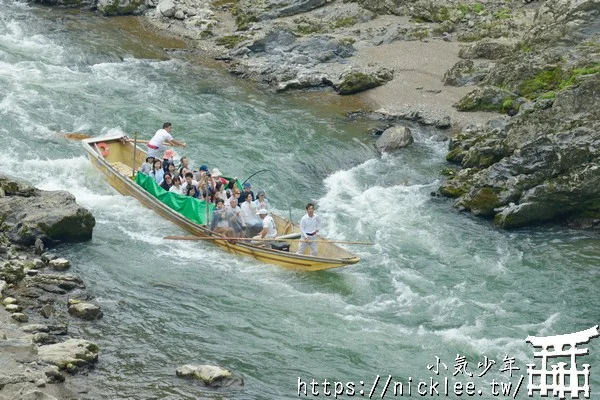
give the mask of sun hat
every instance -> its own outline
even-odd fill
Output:
[[[252,185],[248,182],[247,182],[243,184],[243,187],[246,188],[250,188],[251,186]]]
[[[260,190],[257,192],[257,196],[264,195],[265,195],[265,191],[264,190]]]
[[[211,171],[212,175],[212,176],[219,177],[223,176],[222,175],[222,174],[218,168],[213,168],[212,173]]]
[[[256,214],[261,215],[267,215],[268,213],[268,211],[266,209],[262,208],[258,211],[258,213]]]
[[[200,171],[204,171],[208,172],[208,169],[207,165],[203,164],[202,164],[199,169]]]
[[[166,159],[170,159],[174,157],[175,155],[175,151],[171,149],[167,149],[164,153],[163,158]]]

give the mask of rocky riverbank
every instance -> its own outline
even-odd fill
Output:
[[[448,160],[461,168],[447,171],[448,178],[440,187],[440,194],[456,199],[455,207],[492,220],[501,227],[510,228],[550,221],[581,227],[600,227],[598,150],[598,83],[600,68],[600,4],[595,0],[502,1],[414,0],[86,0],[80,1],[52,0],[53,4],[77,4],[92,8],[104,15],[136,14],[161,31],[189,40],[189,51],[202,52],[224,62],[232,73],[269,85],[276,91],[322,87],[330,87],[342,96],[366,91],[363,95],[373,103],[373,108],[356,114],[382,121],[382,129],[409,120],[445,129],[452,128]]]
[[[77,326],[80,320],[95,320],[102,316],[100,308],[88,302],[91,296],[82,280],[67,272],[71,266],[68,260],[59,257],[47,249],[63,243],[90,240],[95,222],[94,218],[89,211],[77,205],[73,196],[66,192],[46,192],[6,177],[0,177],[0,303],[0,399],[57,399],[80,398],[82,389],[70,382],[68,377],[74,374],[85,374],[98,359],[99,348],[95,343],[70,336],[70,327]]]

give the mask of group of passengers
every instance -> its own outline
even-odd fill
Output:
[[[256,199],[250,183],[245,181],[241,192],[236,183],[237,179],[225,179],[218,168],[213,168],[210,172],[208,167],[204,163],[196,172],[191,168],[187,157],[182,157],[177,167],[174,161],[175,152],[171,149],[167,149],[164,153],[162,159],[148,156],[138,171],[153,178],[158,185],[167,191],[207,201],[215,205],[210,228],[220,234],[230,237],[248,237],[259,236],[263,238],[273,238],[277,236],[274,220],[269,214],[271,208],[264,190],[258,190]]]
[[[270,213],[270,205],[263,190],[258,190],[256,199],[249,182],[243,183],[243,191],[238,190],[236,178],[228,180],[224,178],[218,168],[213,168],[211,173],[204,163],[196,172],[191,169],[187,157],[181,158],[179,166],[175,166],[174,160],[175,152],[165,146],[187,147],[185,143],[174,139],[171,134],[172,126],[171,122],[165,122],[162,126],[148,142],[148,156],[139,171],[152,177],[165,190],[179,194],[205,200],[216,205],[211,220],[210,229],[225,236],[238,238],[246,236],[255,238],[272,239],[277,237],[276,223]],[[300,229],[301,241],[297,253],[304,254],[307,247],[310,247],[310,255],[317,256],[317,236],[321,223],[320,218],[314,214],[314,204],[308,203],[306,207],[307,213],[300,221]],[[163,159],[159,156],[164,150]]]

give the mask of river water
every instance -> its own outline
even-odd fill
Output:
[[[23,3],[0,0],[0,133],[2,170],[45,189],[67,189],[95,215],[97,223],[92,242],[62,247],[59,252],[73,261],[73,270],[85,280],[106,313],[99,322],[82,324],[77,333],[101,345],[100,362],[86,380],[89,398],[124,399],[182,399],[205,398],[266,399],[298,398],[298,380],[324,382],[354,382],[355,397],[367,397],[378,374],[381,378],[373,397],[379,399],[389,375],[392,383],[383,398],[393,398],[394,382],[404,382],[404,397],[412,380],[412,397],[417,397],[417,381],[440,381],[439,392],[444,396],[444,377],[451,383],[472,381],[479,398],[492,399],[492,381],[512,382],[512,394],[521,376],[526,378],[516,398],[527,398],[527,363],[535,362],[527,337],[565,334],[590,328],[600,322],[600,249],[597,235],[548,227],[503,232],[484,221],[454,211],[450,201],[429,196],[437,188],[447,146],[434,131],[415,127],[416,144],[395,155],[379,157],[373,152],[367,125],[347,120],[340,112],[353,107],[334,96],[321,93],[274,95],[239,80],[192,57],[168,58],[162,49],[183,45],[147,32],[133,19],[102,19],[86,13],[32,7]],[[172,242],[161,239],[165,234],[184,234],[179,228],[110,188],[88,162],[79,143],[63,139],[57,132],[88,132],[96,136],[138,130],[147,139],[165,120],[174,123],[173,135],[188,142],[185,152],[196,166],[205,162],[241,179],[262,168],[271,170],[252,178],[254,189],[264,188],[277,210],[298,220],[307,201],[316,200],[327,237],[343,240],[371,240],[377,245],[351,247],[363,260],[355,266],[319,273],[300,273],[224,254],[208,243]],[[215,391],[175,377],[175,367],[191,363],[208,363],[227,367],[246,380],[243,389]],[[592,365],[591,386],[597,399],[600,381],[600,338],[589,343],[590,355],[577,360]],[[463,355],[473,378],[455,371]],[[504,359],[514,358],[512,377],[504,370],[512,364]],[[426,367],[435,364],[440,359],[438,374]]]

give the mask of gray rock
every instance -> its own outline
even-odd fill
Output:
[[[41,258],[43,262],[48,263],[52,260],[56,259],[57,257],[57,255],[52,253],[45,253],[41,255]]]
[[[63,191],[41,191],[23,183],[18,182],[5,177],[0,177],[0,186],[5,190],[5,196],[0,197],[0,220],[4,220],[5,233],[12,242],[27,245],[33,245],[38,236],[45,235],[54,241],[77,242],[91,239],[93,227],[96,221],[89,211],[79,206],[72,195]]]
[[[49,329],[47,325],[39,324],[28,324],[30,325],[26,325],[21,328],[24,332],[31,333],[45,332],[49,332]]]
[[[164,17],[172,17],[175,15],[176,11],[176,7],[173,1],[171,0],[160,0],[158,4],[157,9]]]
[[[45,318],[49,318],[55,314],[55,309],[52,305],[48,304],[44,304],[40,309],[39,313]]]
[[[177,10],[174,15],[174,18],[179,20],[183,20],[185,19],[185,15],[183,11],[181,10]]]
[[[34,248],[35,246],[35,253],[39,255],[43,254],[45,250],[45,245],[43,241],[43,240],[39,237],[35,239]]]
[[[481,59],[496,60],[510,55],[514,53],[515,47],[513,44],[503,42],[499,42],[486,39],[487,40],[482,40],[468,46],[462,47],[459,52],[459,57],[466,59]]]
[[[89,341],[77,339],[70,339],[64,342],[45,346],[39,346],[38,351],[40,360],[57,366],[61,369],[70,371],[82,367],[89,366],[97,361],[99,348],[95,343]]]
[[[309,11],[327,4],[330,0],[288,0],[284,1],[278,0],[268,0],[264,1],[248,0],[240,0],[239,5],[241,12],[247,15],[253,15],[260,19],[271,19],[280,17],[289,16]]]
[[[29,319],[27,315],[22,313],[13,313],[11,316],[13,320],[23,323],[28,322]]]
[[[54,270],[59,271],[64,271],[70,268],[71,264],[70,264],[69,260],[62,258],[58,258],[53,260],[52,259],[49,263],[49,267],[50,265]]]
[[[98,0],[97,7],[98,11],[102,14],[108,16],[139,14],[141,10],[139,9],[145,6],[145,0]]]
[[[3,299],[2,303],[4,306],[12,304],[16,304],[18,300],[12,297],[7,297]]]
[[[243,379],[234,375],[228,370],[217,366],[205,365],[184,365],[176,369],[176,375],[180,377],[196,379],[202,381],[205,385],[213,387],[219,387],[236,385],[243,386]]]
[[[24,266],[22,263],[14,261],[9,261],[2,263],[0,260],[0,279],[8,283],[12,283],[17,282],[21,280],[25,277]]]
[[[407,146],[414,142],[410,129],[404,126],[396,126],[387,129],[383,132],[381,136],[377,139],[376,144],[376,148],[381,152],[387,152],[396,150]]]
[[[0,298],[2,298],[4,290],[5,290],[7,286],[7,282],[3,280],[0,280]]]
[[[100,307],[96,305],[75,300],[70,299],[69,302],[68,313],[76,317],[86,320],[95,320],[100,319],[103,315]]]
[[[23,309],[20,305],[14,304],[10,304],[5,306],[5,310],[10,313],[18,313],[22,311]]]
[[[10,354],[10,357],[19,362],[23,363],[27,363],[32,362],[37,360],[38,354],[38,347],[34,344],[27,340],[23,339],[8,339],[0,341],[0,355],[6,355]]]

